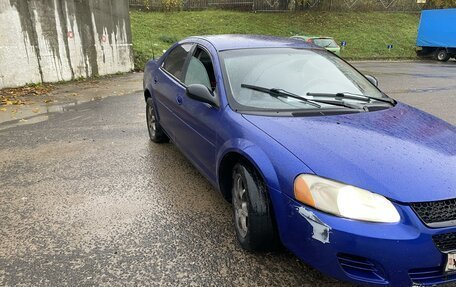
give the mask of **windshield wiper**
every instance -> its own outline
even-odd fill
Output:
[[[271,88],[271,89],[263,87],[253,85],[245,84],[241,84],[241,87],[265,93],[270,95],[274,97],[279,97],[292,98],[300,100],[304,102],[309,103],[308,104],[321,109],[321,105],[318,104],[317,101],[309,100],[305,98],[286,91],[282,89]]]
[[[336,93],[316,93],[308,92],[307,94],[308,96],[317,97],[336,98],[334,99],[343,98],[356,100],[360,100],[364,101],[369,102],[372,100],[374,100],[387,103],[392,105],[396,104],[394,100],[389,98],[380,98],[364,95],[356,94],[348,92]]]
[[[268,94],[274,97],[288,97],[297,99],[305,102],[316,107],[320,108],[322,107],[318,103],[328,104],[329,105],[340,106],[352,109],[356,109],[363,110],[360,106],[347,103],[339,101],[331,101],[311,99],[306,98],[287,91],[282,89],[273,88],[271,89],[263,87],[246,84],[241,84],[241,87],[258,91]]]

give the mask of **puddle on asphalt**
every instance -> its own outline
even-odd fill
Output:
[[[61,103],[56,101],[48,103],[31,103],[24,105],[16,105],[2,106],[2,110],[0,112],[0,130],[2,130],[23,125],[38,123],[49,119],[49,113],[61,113],[69,110],[78,105],[88,102],[99,101],[103,99],[101,96],[89,99],[80,99],[69,102],[63,102]]]

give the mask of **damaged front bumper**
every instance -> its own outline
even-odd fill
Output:
[[[401,216],[401,221],[397,223],[373,223],[347,219],[327,214],[304,205],[278,191],[274,196],[275,200],[281,198],[282,206],[274,206],[276,210],[278,224],[282,241],[286,247],[306,263],[335,278],[356,283],[379,285],[406,286],[417,285],[434,285],[456,281],[456,273],[445,272],[448,255],[437,248],[433,240],[433,235],[456,232],[456,227],[433,229],[426,227],[418,218],[408,205],[395,204]]]

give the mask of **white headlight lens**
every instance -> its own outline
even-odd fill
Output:
[[[382,196],[363,189],[341,183],[316,176],[307,174],[304,174],[297,177],[294,184],[294,193],[297,200],[323,211],[339,216],[359,220],[374,222],[394,223],[400,221],[400,216],[397,210],[389,200]]]

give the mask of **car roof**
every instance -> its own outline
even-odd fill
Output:
[[[272,36],[258,35],[229,34],[227,35],[219,35],[199,36],[195,36],[187,38],[182,42],[189,41],[196,38],[204,40],[212,44],[217,51],[228,50],[255,48],[287,48],[322,49],[314,44],[303,42],[302,40]]]
[[[334,41],[334,38],[329,36],[316,36],[300,35],[291,36],[294,38],[298,38],[313,39],[333,39]]]
[[[325,36],[313,36],[309,38],[316,39],[330,39],[334,40],[334,38],[333,37]]]

